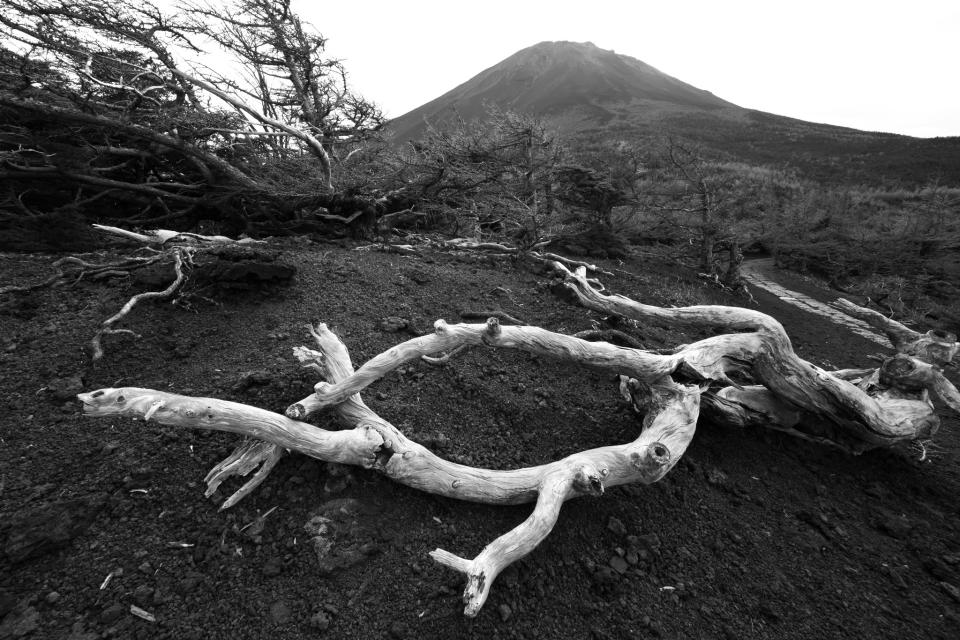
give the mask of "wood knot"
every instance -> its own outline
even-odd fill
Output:
[[[437,335],[442,335],[448,332],[448,326],[445,320],[441,319],[437,319],[434,324],[434,330]]]
[[[485,331],[488,336],[495,338],[499,336],[501,332],[501,326],[498,319],[493,317],[487,319],[486,323],[486,327]]]

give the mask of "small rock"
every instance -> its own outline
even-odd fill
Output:
[[[722,486],[726,484],[728,479],[727,474],[716,468],[712,468],[706,471],[706,479],[708,483],[714,486]]]
[[[46,595],[45,599],[48,604],[53,605],[57,603],[61,599],[61,595],[56,591],[51,591]]]
[[[270,616],[274,623],[281,625],[291,622],[293,618],[293,613],[289,606],[284,601],[277,601],[272,604],[270,608]]]
[[[498,606],[498,611],[502,622],[507,622],[512,615],[512,610],[509,605],[504,603]]]
[[[331,622],[329,617],[326,613],[321,611],[314,614],[310,619],[310,625],[311,627],[320,631],[324,631],[328,629]]]
[[[409,321],[400,317],[392,316],[382,319],[378,326],[380,330],[389,333],[395,333],[407,329],[409,325]]]
[[[148,562],[144,562],[137,567],[139,571],[145,574],[150,574],[153,570],[152,565]]]
[[[76,395],[82,392],[84,387],[82,379],[80,375],[76,374],[68,377],[54,379],[47,384],[48,389],[55,400],[62,402],[75,399]]]
[[[611,516],[608,522],[607,528],[616,535],[623,536],[627,534],[627,530],[625,526],[621,520],[615,516]]]
[[[609,561],[610,566],[619,574],[624,574],[627,570],[629,566],[626,560],[622,557],[618,555],[614,555]]]
[[[399,640],[408,637],[409,631],[406,624],[398,621],[393,623],[390,627],[389,632],[390,637]]]
[[[116,441],[112,441],[103,445],[101,452],[102,455],[109,455],[115,451],[120,448],[120,443]]]
[[[100,620],[103,624],[110,625],[117,621],[124,613],[124,608],[119,604],[114,604],[105,608],[101,613]]]
[[[249,371],[242,374],[232,388],[233,393],[241,393],[253,386],[265,385],[270,383],[272,379],[271,372],[264,370],[258,370],[254,371]]]

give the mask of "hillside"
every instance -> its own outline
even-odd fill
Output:
[[[426,131],[428,124],[443,127],[459,116],[468,121],[483,117],[487,105],[533,114],[550,121],[570,139],[594,142],[602,138],[645,140],[673,135],[695,141],[714,154],[754,164],[797,167],[807,177],[829,183],[882,184],[893,186],[913,186],[935,181],[948,185],[960,185],[960,137],[926,139],[813,123],[741,107],[672,77],[636,59],[600,48],[591,43],[543,42],[520,51],[437,98],[391,121],[389,128],[397,141],[415,140]]]
[[[129,316],[128,325],[144,337],[112,336],[103,362],[90,366],[79,353],[101,321],[144,284],[114,287],[90,281],[0,299],[4,341],[0,356],[0,381],[6,391],[6,416],[0,430],[0,637],[88,640],[94,638],[573,638],[955,638],[960,606],[955,599],[960,578],[956,418],[945,415],[935,462],[920,464],[885,450],[854,456],[770,431],[702,425],[679,465],[661,483],[613,488],[600,498],[580,498],[565,505],[555,530],[533,553],[498,576],[488,604],[474,621],[463,618],[462,577],[433,562],[427,553],[438,546],[471,555],[528,517],[531,506],[499,507],[442,498],[403,486],[374,471],[321,462],[301,455],[285,456],[255,493],[225,512],[216,507],[241,484],[233,479],[208,500],[203,497],[204,475],[242,441],[238,435],[181,429],[125,418],[102,420],[81,415],[73,392],[120,384],[233,400],[278,411],[305,396],[316,379],[291,358],[291,346],[310,343],[303,323],[319,319],[337,328],[358,364],[445,319],[455,321],[464,309],[500,309],[542,327],[571,333],[597,326],[600,316],[550,295],[546,276],[439,251],[414,258],[292,240],[270,243],[282,263],[299,267],[295,282],[285,289],[208,293],[189,304],[146,303]],[[505,349],[474,348],[438,368],[414,361],[362,394],[371,407],[447,459],[490,468],[516,468],[549,462],[585,448],[627,442],[638,434],[639,420],[624,404],[610,375],[550,359]],[[862,367],[878,346],[758,290],[759,308],[783,321],[801,355],[819,364]],[[602,280],[611,289],[657,305],[731,301],[677,266],[637,257],[603,265],[618,274]],[[50,268],[45,259],[3,254],[0,285],[33,282]],[[651,348],[668,347],[703,336],[653,324],[630,329]],[[319,547],[306,525],[327,516],[332,547]],[[392,315],[409,321],[406,329],[392,334]],[[334,416],[323,414],[316,424],[333,429]],[[153,623],[132,613],[131,604],[154,617]]]

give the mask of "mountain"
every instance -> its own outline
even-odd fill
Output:
[[[645,140],[673,136],[691,140],[720,156],[755,164],[798,167],[805,176],[822,181],[913,186],[933,181],[960,187],[960,137],[926,139],[813,123],[741,107],[668,75],[639,60],[598,47],[591,43],[542,42],[516,53],[437,98],[389,122],[389,128],[398,142],[420,138],[429,125],[442,127],[459,117],[469,121],[484,117],[487,105],[532,114],[550,121],[570,140],[624,139]]]

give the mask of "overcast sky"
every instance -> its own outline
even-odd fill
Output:
[[[355,87],[382,107],[389,117],[396,117],[440,95],[519,50],[545,40],[586,41],[644,61],[663,72],[741,106],[811,121],[925,137],[960,134],[960,0],[653,0],[472,0],[360,0],[352,2],[294,0],[295,9],[329,39],[328,53],[344,59]]]

